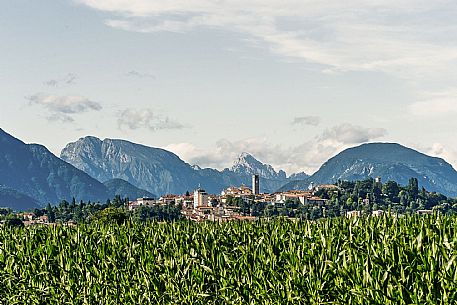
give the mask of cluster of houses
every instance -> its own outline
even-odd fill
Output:
[[[253,203],[263,203],[267,205],[282,205],[290,200],[303,204],[309,204],[317,206],[324,205],[328,199],[321,198],[315,194],[322,189],[338,192],[339,187],[335,185],[327,184],[315,186],[311,185],[308,190],[291,190],[283,192],[277,192],[272,194],[266,193],[259,193],[258,180],[255,176],[253,178],[253,187],[250,188],[244,185],[237,187],[231,186],[222,191],[220,195],[210,195],[205,190],[200,187],[195,190],[193,194],[179,195],[166,195],[157,199],[153,198],[140,198],[129,203],[128,208],[131,211],[143,206],[165,205],[172,204],[181,205],[182,214],[188,219],[195,221],[203,221],[207,220],[216,221],[241,220],[256,220],[255,216],[247,216],[241,213],[242,207],[233,205],[233,198],[241,198],[242,202]],[[362,216],[362,211],[346,211],[346,217],[358,217]],[[372,216],[380,216],[384,215],[385,211],[381,210],[372,211]],[[419,210],[417,214],[431,214],[432,210]],[[368,204],[369,200],[364,198],[364,203]]]
[[[44,224],[49,224],[49,220],[47,215],[37,216],[32,212],[24,212],[17,215],[22,218],[24,225]]]
[[[238,187],[231,186],[222,191],[220,195],[214,195],[208,194],[205,190],[200,187],[195,190],[193,194],[179,195],[166,195],[159,198],[140,198],[129,203],[128,208],[131,211],[141,207],[172,204],[181,205],[182,209],[182,214],[188,219],[196,221],[210,220],[215,221],[240,220],[255,220],[257,217],[241,215],[241,207],[233,205],[233,198],[241,198],[243,202],[256,203],[264,203],[270,205],[283,204],[290,200],[298,202],[302,204],[324,204],[328,199],[323,199],[315,195],[315,192],[323,188],[333,189],[338,190],[337,185],[321,185],[316,187],[312,186],[309,190],[293,190],[285,192],[277,192],[272,194],[264,193],[259,193],[258,178],[254,175],[252,188],[242,185]]]

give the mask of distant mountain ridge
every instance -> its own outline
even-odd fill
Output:
[[[173,153],[162,149],[150,147],[123,140],[107,139],[102,140],[94,137],[84,137],[67,145],[61,152],[62,159],[87,173],[100,181],[118,178],[123,179],[136,186],[158,195],[170,193],[178,194],[193,190],[200,185],[211,193],[219,193],[225,188],[231,185],[251,185],[251,174],[257,174],[261,175],[261,192],[272,192],[288,182],[284,171],[276,172],[272,166],[262,163],[249,154],[244,153],[234,162],[233,166],[222,171],[209,168],[201,168],[197,165],[191,165],[185,162]]]
[[[234,163],[230,170],[235,173],[246,175],[250,175],[257,174],[263,177],[268,179],[279,180],[287,180],[286,173],[282,170],[276,172],[272,166],[261,162],[256,159],[249,153],[243,152]]]
[[[131,200],[138,198],[148,197],[149,198],[153,198],[157,197],[157,196],[145,190],[140,189],[131,184],[124,180],[120,179],[111,179],[103,183],[108,189],[111,194],[119,195],[123,198],[128,198]]]
[[[12,188],[6,186],[0,185],[0,208],[9,208],[16,211],[29,210],[42,207],[41,206],[40,202],[33,198],[22,193]]]
[[[105,185],[79,169],[64,161],[54,155],[42,145],[34,144],[26,144],[0,129],[0,207],[9,207],[15,210],[34,209],[47,203],[56,204],[63,200],[71,201],[74,196],[77,200],[92,201],[105,201],[117,195],[124,195],[119,192],[135,196],[142,193],[151,194],[141,190],[123,181],[118,180]]]
[[[73,197],[83,200],[94,200],[101,199],[105,200],[110,197],[105,186],[82,171],[63,161],[54,155],[42,145],[34,144],[27,144],[17,139],[0,129],[0,184],[11,188],[19,192],[35,199],[41,203],[57,203],[63,199],[69,200]]]
[[[311,176],[309,175],[304,172],[298,172],[300,173],[295,173],[291,175],[290,175],[288,179],[293,181],[300,180],[305,180],[309,178]]]
[[[409,179],[413,177],[417,178],[420,185],[431,191],[439,192],[448,196],[457,196],[457,172],[451,165],[441,158],[432,157],[414,150],[395,143],[368,143],[352,148],[347,149],[338,154],[324,163],[318,171],[306,180],[291,182],[280,188],[280,190],[293,189],[300,189],[307,188],[311,182],[316,184],[327,183],[334,183],[339,180],[359,180],[369,178],[381,177],[383,181],[393,180],[401,184],[406,185]]]
[[[201,184],[208,192],[216,194],[228,186],[244,184],[250,186],[252,174],[259,174],[261,178],[261,191],[271,193],[277,190],[306,189],[310,183],[320,184],[334,183],[339,180],[359,180],[369,178],[381,177],[383,181],[393,180],[405,185],[411,177],[417,178],[420,185],[431,191],[439,192],[448,196],[457,196],[457,171],[443,159],[428,156],[412,149],[393,143],[369,143],[345,150],[323,164],[319,170],[310,177],[303,173],[293,174],[287,178],[285,171],[277,171],[270,165],[262,163],[249,153],[243,153],[237,158],[232,166],[221,171],[214,169],[190,165],[171,152],[126,141],[109,139],[101,140],[95,137],[85,137],[67,145],[61,153],[62,159],[57,158],[42,145],[34,144],[26,144],[0,129],[0,206],[8,206],[14,208],[32,208],[48,203],[56,204],[64,199],[70,200],[74,197],[78,200],[103,201],[116,195],[126,196],[132,198],[145,196],[152,197],[170,193],[180,194],[193,190]]]
[[[162,149],[149,147],[123,140],[113,139],[104,139],[103,141],[94,137],[84,137],[75,142],[68,144],[62,151],[60,157],[64,160],[87,173],[99,181],[106,181],[112,179],[120,178],[140,188],[158,195],[169,193],[179,193],[183,190],[192,190],[197,187],[198,173],[189,165],[180,159],[174,154]]]

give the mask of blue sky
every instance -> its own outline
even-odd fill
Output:
[[[189,163],[220,168],[227,167],[242,151],[248,151],[261,160],[289,172],[304,171],[311,173],[330,157],[345,148],[372,141],[398,142],[457,164],[456,116],[457,112],[457,3],[450,1],[284,1],[272,0],[210,1],[88,0],[36,1],[14,0],[0,3],[0,95],[0,127],[25,141],[44,144],[57,155],[65,144],[86,135],[123,139],[171,150]]]

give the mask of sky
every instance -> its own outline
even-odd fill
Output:
[[[457,168],[457,34],[457,2],[436,0],[313,1],[309,0],[161,0],[2,0],[0,4],[0,128],[28,143],[41,143],[57,155],[66,144],[88,135],[104,138],[117,138],[173,151],[190,164],[221,169],[229,166],[241,152],[249,152],[260,160],[288,173],[304,171],[311,175],[329,158],[346,148],[369,142],[396,142],[434,156],[442,157]]]

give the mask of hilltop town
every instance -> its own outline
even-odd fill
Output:
[[[20,214],[4,208],[0,210],[1,222],[17,223],[26,225],[41,224],[59,224],[74,225],[78,223],[103,222],[113,222],[122,223],[128,219],[141,222],[150,220],[163,221],[171,221],[185,219],[198,222],[205,221],[217,221],[244,220],[251,221],[261,218],[284,217],[291,219],[315,220],[324,218],[344,216],[348,217],[369,216],[378,216],[388,213],[393,215],[408,214],[431,214],[437,212],[447,214],[457,214],[457,200],[435,192],[431,192],[419,187],[417,178],[411,178],[405,187],[393,181],[382,182],[380,177],[357,181],[344,181],[338,180],[336,184],[310,184],[306,189],[282,191],[271,193],[260,193],[261,177],[253,174],[251,187],[244,185],[228,187],[218,194],[209,194],[201,185],[191,193],[163,195],[157,198],[144,196],[135,200],[119,196],[105,202],[77,202],[75,198],[70,202],[63,200],[57,205],[48,204],[46,208],[37,208]]]
[[[243,185],[239,186],[230,186],[217,195],[209,194],[201,187],[197,188],[192,194],[188,193],[181,195],[168,194],[159,198],[139,198],[128,203],[128,210],[133,211],[141,207],[148,207],[160,205],[168,205],[173,204],[181,206],[181,212],[184,217],[190,220],[199,221],[209,220],[214,221],[241,220],[254,220],[258,218],[253,208],[246,212],[246,207],[258,206],[267,207],[281,206],[287,203],[307,204],[311,204],[317,207],[324,206],[327,200],[315,195],[321,189],[337,190],[339,186],[333,185],[320,185],[315,187],[311,184],[308,190],[292,190],[284,192],[276,192],[272,194],[266,193],[260,193],[260,180],[259,175],[252,175],[252,187]]]

